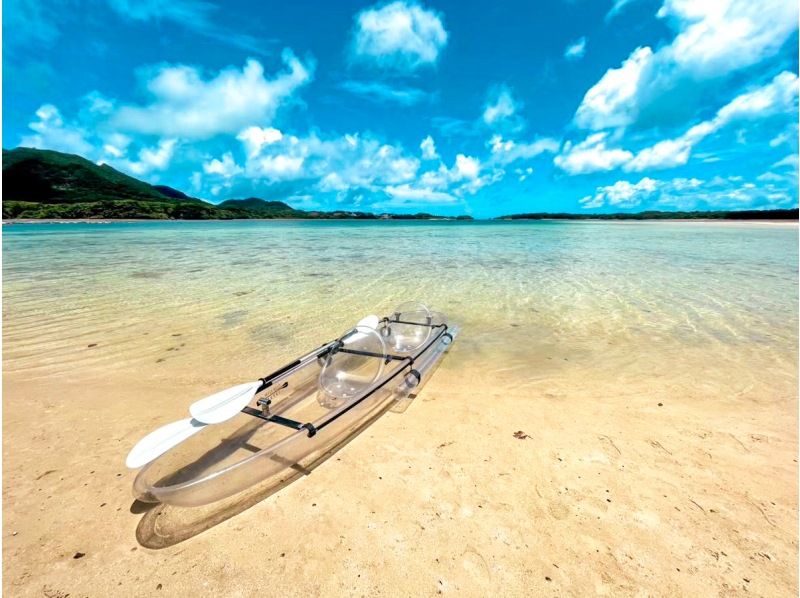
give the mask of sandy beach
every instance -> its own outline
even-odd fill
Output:
[[[331,279],[296,276],[280,295],[269,284],[279,265],[237,287],[220,249],[215,291],[195,289],[185,275],[173,270],[159,275],[151,262],[102,252],[109,269],[75,281],[68,263],[31,278],[5,266],[3,412],[3,591],[8,596],[367,595],[784,596],[798,593],[798,432],[796,273],[753,254],[760,269],[741,263],[741,277],[751,273],[753,286],[743,286],[736,267],[727,266],[729,281],[709,274],[725,256],[726,231],[713,234],[695,269],[680,270],[682,283],[662,284],[687,241],[664,242],[656,225],[616,240],[621,246],[646,248],[634,283],[626,261],[606,269],[599,231],[590,246],[565,236],[575,228],[537,228],[558,247],[569,243],[569,261],[540,271],[514,243],[535,243],[526,228],[506,229],[505,270],[498,276],[499,257],[482,246],[483,263],[469,253],[476,231],[454,241],[450,260],[437,262],[418,278],[358,279],[328,311],[311,308]],[[197,511],[160,507],[146,511],[130,494],[134,473],[123,466],[128,449],[148,430],[183,416],[191,400],[274,368],[339,331],[359,309],[390,309],[395,295],[417,294],[426,285],[435,304],[464,326],[461,334],[433,378],[404,413],[386,413],[327,459],[274,494],[262,495],[256,488],[233,501]],[[69,258],[84,264],[100,240],[74,235],[64,240],[86,253]],[[764,249],[764,255],[785,256],[797,232],[777,230],[786,240]],[[363,239],[348,241],[343,253],[363,244],[367,261],[381,252]],[[6,263],[23,246],[4,235]],[[732,247],[765,247],[760,235],[751,242],[740,237]],[[467,278],[475,294],[456,293],[455,281]],[[462,253],[473,262],[471,270],[451,269]],[[444,229],[424,226],[405,234],[434,235]],[[311,227],[310,235],[337,234],[340,229]],[[51,297],[47,281],[57,281],[65,294]],[[696,233],[669,225],[669,236]],[[273,231],[270,244],[287,251]],[[316,267],[336,272],[335,262]]]

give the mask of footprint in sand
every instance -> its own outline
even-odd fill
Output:
[[[491,578],[490,570],[484,557],[476,550],[470,546],[462,554],[462,567],[475,578],[482,579]]]

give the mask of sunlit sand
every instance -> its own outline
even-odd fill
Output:
[[[574,595],[707,595],[722,592],[773,595],[797,594],[798,228],[740,224],[456,223],[215,222],[88,225],[23,225],[4,228],[3,591],[13,596],[146,595],[159,589],[167,595],[257,593],[267,586],[272,594],[408,594],[527,595],[559,591]],[[185,415],[188,403],[218,389],[263,375],[340,332],[366,313],[383,313],[405,299],[422,299],[460,323],[463,330],[433,378],[404,413],[385,413],[320,464],[313,464],[271,495],[252,493],[213,512],[145,511],[133,501],[125,454],[145,432]]]

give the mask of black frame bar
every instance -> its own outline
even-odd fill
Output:
[[[427,351],[437,342],[448,336],[452,341],[452,336],[447,332],[448,326],[444,323],[439,324],[410,322],[384,317],[380,322],[396,323],[429,327],[433,329],[441,328],[440,332],[413,356],[382,355],[377,353],[342,348],[344,339],[356,332],[355,328],[347,332],[340,338],[322,345],[316,352],[308,355],[319,358],[334,352],[341,352],[385,359],[389,361],[408,361],[406,365],[402,366],[377,386],[336,414],[316,426],[308,422],[304,423],[277,415],[271,414],[265,409],[261,411],[249,406],[244,407],[240,412],[299,431],[304,429],[308,431],[308,437],[312,437],[319,431],[383,388],[400,374],[405,372],[414,374],[420,382],[420,374],[413,368],[415,360]],[[275,379],[303,363],[303,357],[281,368],[261,379],[262,383],[256,394],[271,386]]]

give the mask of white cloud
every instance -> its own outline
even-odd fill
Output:
[[[386,185],[398,185],[413,180],[419,168],[420,162],[417,158],[406,155],[401,147],[383,143],[370,137],[363,137],[357,134],[325,139],[313,133],[305,137],[300,137],[262,130],[239,136],[248,155],[243,175],[247,179],[271,182],[305,179],[327,192],[348,192],[355,189],[378,190]],[[270,142],[260,143],[266,137]]]
[[[90,114],[107,115],[112,113],[114,109],[114,101],[107,98],[98,91],[93,91],[84,96],[83,100]]]
[[[421,153],[424,160],[434,160],[439,158],[433,138],[429,134],[420,144]]]
[[[86,139],[88,133],[84,129],[77,125],[65,123],[58,109],[53,104],[44,104],[35,112],[36,120],[29,123],[29,127],[35,133],[23,136],[21,140],[21,146],[55,150],[70,153],[86,155],[93,151],[93,147]]]
[[[645,110],[659,117],[662,111],[659,107],[671,100],[673,92],[680,95],[679,101],[687,96],[679,91],[695,90],[705,81],[713,82],[729,74],[754,65],[776,54],[792,33],[797,29],[798,3],[784,0],[716,0],[712,2],[698,2],[694,0],[666,0],[658,15],[677,31],[673,41],[653,52],[649,47],[637,48],[619,68],[609,70],[586,94],[576,113],[575,122],[582,127],[596,130],[633,124]]]
[[[517,160],[524,159],[531,159],[545,152],[552,153],[558,152],[560,144],[557,140],[550,138],[540,138],[530,142],[521,142],[510,140],[506,140],[500,135],[494,135],[489,142],[493,160],[500,164],[508,164]]]
[[[595,133],[577,145],[565,144],[563,151],[554,160],[557,166],[571,174],[577,174],[614,169],[621,167],[626,171],[631,172],[677,167],[687,163],[695,146],[705,139],[728,125],[767,118],[777,115],[797,115],[798,76],[788,71],[784,71],[773,78],[769,83],[742,93],[718,110],[714,117],[690,127],[684,134],[673,139],[666,139],[641,149],[635,154],[620,148],[613,149],[606,146],[607,132]],[[502,148],[502,144],[494,143],[492,148]],[[706,157],[707,162],[714,157]],[[740,137],[745,132],[740,130]]]
[[[799,169],[798,168],[798,154],[789,154],[782,159],[773,164],[772,167],[773,168],[789,167],[795,170]]]
[[[195,139],[208,138],[221,133],[235,133],[250,125],[271,121],[280,105],[289,99],[297,89],[311,80],[312,66],[304,64],[288,49],[281,55],[287,69],[271,79],[265,78],[261,63],[251,58],[242,70],[227,67],[210,80],[205,80],[196,68],[185,66],[168,66],[160,68],[147,83],[147,88],[155,100],[147,106],[121,106],[112,119],[112,125],[120,129],[141,133]]]
[[[259,154],[263,146],[278,142],[284,137],[280,130],[273,128],[263,128],[256,126],[252,126],[243,130],[237,135],[237,139],[243,143],[248,156],[254,156]]]
[[[718,111],[715,121],[721,126],[737,119],[749,119],[760,118],[781,112],[786,112],[794,110],[798,93],[798,76],[792,72],[784,71],[776,76],[770,83],[738,96]]]
[[[764,182],[779,182],[784,180],[784,177],[772,172],[765,172],[757,177],[756,176],[757,180]]]
[[[626,163],[634,156],[628,150],[607,148],[606,143],[607,133],[602,132],[590,135],[583,141],[574,145],[570,142],[565,143],[561,153],[554,158],[555,165],[570,174],[582,174],[600,171],[612,170]]]
[[[412,187],[409,183],[397,186],[388,186],[383,190],[391,197],[396,199],[407,200],[414,202],[428,202],[441,204],[458,202],[457,198],[449,193],[423,187]]]
[[[772,81],[762,86],[741,94],[718,110],[714,118],[695,125],[680,137],[661,141],[652,146],[640,150],[633,159],[623,167],[628,171],[641,171],[651,168],[667,168],[686,164],[694,146],[707,137],[732,123],[767,118],[776,114],[797,114],[798,77],[793,73],[785,71],[776,76]]]
[[[206,174],[213,175],[218,175],[224,178],[231,178],[243,172],[243,169],[238,165],[236,163],[231,152],[226,152],[222,157],[222,159],[213,159],[203,164],[203,170]]]
[[[744,180],[741,176],[717,177],[706,181],[696,178],[677,178],[662,180],[645,177],[634,183],[623,179],[611,185],[598,187],[595,193],[582,198],[579,202],[584,209],[600,208],[606,206],[618,209],[627,209],[640,207],[646,203],[648,208],[655,209],[669,208],[686,210],[697,209],[740,209],[744,207],[786,207],[796,202],[796,179],[762,175],[758,180],[762,182],[758,185]]]
[[[146,147],[141,149],[138,154],[138,160],[133,161],[126,159],[122,159],[114,161],[114,165],[137,176],[141,176],[149,174],[155,171],[163,171],[168,168],[172,160],[177,144],[177,139],[161,139],[155,147]]]
[[[305,159],[299,156],[283,155],[280,154],[276,155],[270,155],[257,158],[248,164],[248,171],[250,175],[270,181],[295,180],[304,176],[303,167]]]
[[[669,46],[662,51],[683,69],[697,76],[714,76],[753,65],[778,51],[789,36],[797,27],[798,13],[797,3],[784,0],[716,0],[712,2],[698,2],[694,0],[667,0],[659,11],[658,16],[677,23],[680,32]]]
[[[586,196],[579,201],[583,208],[587,209],[600,207],[608,205],[623,209],[635,207],[639,205],[654,194],[661,184],[660,182],[648,177],[645,177],[635,184],[625,180],[618,181],[611,185],[598,187],[594,195]]]
[[[639,47],[622,64],[620,68],[608,70],[599,81],[585,95],[576,112],[575,121],[578,126],[594,130],[627,125],[633,122],[637,115],[637,95],[642,74],[652,61],[653,53],[649,47]]]
[[[510,89],[506,85],[502,85],[491,90],[482,115],[483,122],[490,126],[496,125],[506,121],[512,121],[521,107],[521,103],[514,98]],[[511,124],[518,125],[516,121]]]
[[[398,87],[375,81],[368,82],[353,80],[347,80],[340,84],[341,88],[351,93],[376,102],[393,102],[405,106],[409,106],[414,105],[429,99],[429,95],[424,91],[420,89],[409,87]]]
[[[565,58],[570,61],[576,61],[582,58],[585,54],[587,41],[586,37],[582,37],[569,44],[565,50],[564,55]]]
[[[792,142],[797,144],[797,133],[796,126],[791,129],[784,131],[780,133],[774,137],[769,141],[769,146],[774,148],[784,144]]]
[[[518,182],[524,182],[534,171],[533,167],[528,167],[524,169],[518,168],[514,171],[518,176]]]
[[[480,170],[480,161],[476,158],[466,156],[462,154],[458,154],[456,157],[455,168],[455,173],[458,179],[475,179],[478,177]]]
[[[614,4],[607,14],[605,18],[606,22],[610,20],[621,12],[626,6],[637,0],[614,0]]]
[[[624,170],[629,171],[641,171],[653,168],[668,168],[683,165],[687,163],[691,152],[692,146],[687,140],[683,138],[667,140],[661,141],[650,147],[645,148],[641,150],[628,162],[624,166]]]
[[[396,1],[380,7],[375,6],[362,11],[355,16],[355,28],[352,46],[353,57],[357,60],[373,62],[380,66],[389,66],[404,70],[414,70],[422,66],[435,64],[448,39],[448,34],[443,25],[440,15],[434,11],[429,10],[414,2]]]

